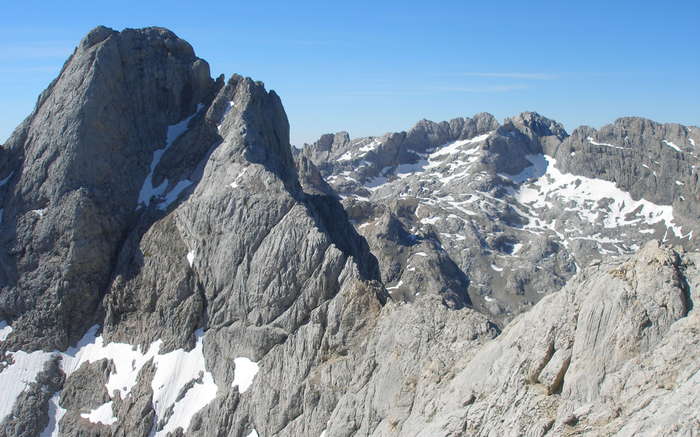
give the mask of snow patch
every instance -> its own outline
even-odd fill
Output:
[[[0,422],[9,414],[10,414],[13,406],[19,395],[32,383],[36,380],[36,376],[43,370],[45,365],[52,358],[52,353],[40,351],[29,353],[21,351],[7,353],[11,356],[14,363],[5,368],[0,374],[0,402]]]
[[[504,268],[496,266],[495,264],[491,264],[491,267],[494,271],[498,272],[502,272]]]
[[[401,164],[397,166],[395,173],[398,178],[402,179],[407,177],[415,173],[423,170],[428,164],[428,160],[422,159],[417,162],[412,164]]]
[[[248,390],[259,370],[259,366],[257,362],[254,362],[248,358],[244,357],[239,357],[233,360],[235,365],[234,379],[232,383],[232,387],[238,386],[239,393],[243,393]]]
[[[195,332],[197,346],[188,352],[180,349],[164,354],[159,353],[162,341],[154,341],[144,353],[139,347],[123,343],[112,343],[105,345],[102,336],[96,336],[98,326],[93,326],[76,345],[65,352],[47,352],[39,351],[28,353],[21,351],[11,352],[14,363],[3,370],[0,375],[0,418],[8,415],[19,394],[31,383],[35,381],[38,374],[52,357],[61,356],[61,369],[68,377],[85,362],[89,363],[104,359],[111,359],[115,367],[105,386],[111,397],[118,391],[123,399],[127,397],[135,384],[141,369],[151,358],[156,369],[151,386],[153,393],[153,405],[156,412],[156,421],[165,420],[167,411],[172,408],[173,414],[167,419],[162,430],[154,433],[155,437],[163,436],[179,427],[187,429],[194,414],[216,397],[217,387],[211,374],[205,370],[203,350],[203,333],[201,329]],[[108,403],[82,416],[101,423],[115,422],[111,413],[112,403]],[[53,411],[50,403],[53,420],[57,422],[64,412],[58,405],[56,397]],[[51,421],[42,434],[47,437],[58,434]]]
[[[188,352],[180,349],[161,355],[154,355],[154,363],[157,369],[151,384],[153,392],[153,403],[158,419],[164,418],[168,410],[172,407],[172,414],[162,429],[155,433],[155,437],[165,436],[169,433],[173,433],[179,427],[186,431],[192,418],[196,412],[203,408],[216,397],[217,387],[214,382],[212,374],[206,371],[203,352],[203,330],[196,331],[197,341],[195,348]],[[177,399],[183,388],[195,380],[196,381],[185,393],[183,397]]]
[[[113,414],[112,406],[113,402],[110,401],[87,413],[82,413],[81,417],[87,419],[92,423],[98,424],[111,425],[117,422],[117,418]]]
[[[367,154],[367,153],[376,149],[381,143],[381,141],[377,139],[375,139],[364,146],[358,149],[359,152],[363,155]]]
[[[480,151],[478,147],[465,148],[464,146],[476,144],[484,141],[491,136],[493,132],[489,132],[472,138],[453,142],[437,147],[435,151],[431,150],[426,154],[414,152],[421,158],[416,162],[400,164],[395,167],[391,166],[383,168],[378,176],[368,179],[364,184],[369,190],[374,191],[389,181],[388,177],[392,171],[398,180],[430,170],[425,176],[436,177],[444,184],[468,176],[468,166],[477,160]],[[358,150],[362,152],[367,152],[374,149],[382,143],[377,140]],[[340,157],[339,161],[347,160],[351,158],[350,152],[346,152],[346,154]],[[436,170],[439,166],[440,172]]]
[[[662,140],[662,142],[671,148],[678,152],[682,152],[682,150],[677,145],[672,142],[666,140]]]
[[[0,341],[5,341],[6,339],[13,330],[13,328],[5,321],[0,321]]]
[[[374,151],[381,143],[381,141],[377,139],[371,141],[365,145],[357,149],[355,152],[357,152],[355,158],[353,158],[353,151],[349,150],[347,151],[336,160],[339,161],[348,161],[361,158],[371,151]],[[359,143],[355,143],[356,146]],[[364,164],[367,161],[363,161]],[[361,165],[365,166],[366,164]]]
[[[60,391],[52,396],[49,400],[48,406],[48,410],[49,422],[40,435],[40,437],[59,437],[58,424],[66,411],[64,408],[60,407],[59,403],[60,395]]]
[[[157,205],[160,210],[166,210],[179,196],[183,191],[193,184],[188,178],[177,183],[166,195],[164,200]]]
[[[532,165],[522,170],[519,174],[507,176],[506,177],[516,184],[520,184],[529,180],[539,178],[545,175],[549,164],[543,155],[526,155],[526,159],[531,162]]]
[[[472,138],[471,139],[461,140],[451,143],[441,147],[438,151],[432,153],[430,156],[432,158],[443,155],[452,154],[459,151],[462,146],[470,144],[475,144],[484,141],[490,137],[493,132],[489,132]]]
[[[29,211],[36,214],[40,217],[42,217],[44,216],[46,212],[46,208],[44,208],[42,209],[31,210]]]
[[[536,208],[549,208],[553,206],[552,200],[557,198],[574,205],[565,209],[577,213],[581,218],[592,223],[602,221],[604,227],[609,229],[623,226],[644,224],[653,225],[662,221],[679,237],[684,239],[680,226],[674,223],[673,208],[669,205],[658,205],[644,199],[634,200],[629,193],[618,188],[613,182],[569,174],[561,173],[556,167],[556,160],[548,156],[541,155],[548,163],[546,173],[537,180],[527,185],[522,185],[516,193],[516,200],[523,204]],[[535,165],[536,160],[530,155],[526,157]]]
[[[397,284],[391,287],[387,287],[386,289],[388,290],[392,290],[400,288],[402,286],[403,282],[401,279]]]
[[[513,245],[513,248],[511,252],[511,255],[515,256],[516,255],[519,253],[523,246],[523,244],[521,243],[517,243]]]
[[[252,431],[245,437],[259,437],[257,431],[254,429],[250,430]]]
[[[436,217],[426,218],[421,219],[420,222],[423,224],[429,224],[433,225],[440,221],[441,217],[437,216]]]
[[[246,167],[237,175],[233,182],[229,184],[230,187],[235,189],[236,188],[240,187],[239,182],[239,181],[243,176],[246,172],[248,168]]]
[[[192,250],[188,252],[186,256],[188,262],[190,266],[191,267],[192,267],[194,262],[195,256],[195,251]]]
[[[139,193],[139,197],[137,203],[137,208],[141,206],[148,207],[152,198],[162,196],[168,185],[168,180],[164,179],[157,187],[153,185],[153,176],[155,170],[165,153],[179,137],[187,131],[189,122],[199,113],[204,106],[200,104],[194,114],[175,124],[168,126],[166,134],[166,146],[153,152],[152,161],[150,165],[149,173],[146,177]],[[169,203],[163,208],[160,209],[165,209]]]
[[[593,138],[589,136],[587,139],[590,144],[598,146],[602,146],[619,149],[628,149],[628,148],[615,145],[608,143],[603,143],[595,142]]]

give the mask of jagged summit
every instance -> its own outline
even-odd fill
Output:
[[[100,27],[89,33],[66,63],[58,77],[42,94],[34,111],[6,142],[0,166],[3,177],[3,220],[1,233],[11,249],[3,257],[4,291],[0,300],[0,315],[26,328],[9,340],[34,348],[50,346],[64,349],[78,339],[94,321],[121,241],[131,225],[140,188],[149,171],[153,152],[167,143],[166,128],[195,113],[198,105],[212,97],[216,84],[210,77],[208,64],[195,56],[190,46],[170,32],[154,28],[116,32]]]
[[[213,189],[202,187],[211,178],[228,178],[240,172],[229,185],[242,185],[246,178],[259,179],[264,173],[243,169],[250,164],[271,174],[260,180],[259,188],[270,190],[274,178],[283,184],[277,191],[293,196],[288,201],[303,201],[289,142],[289,125],[279,98],[273,91],[265,91],[263,84],[235,74],[226,82],[210,79],[208,63],[197,57],[189,44],[164,28],[129,29],[119,32],[99,26],[85,37],[60,74],[44,93],[34,112],[7,143],[2,158],[4,213],[2,232],[13,249],[5,256],[3,293],[0,299],[0,317],[13,323],[16,332],[6,340],[6,347],[65,349],[100,319],[102,295],[109,294],[117,266],[125,256],[125,244],[135,244],[163,211],[169,211],[201,188],[211,197]],[[209,176],[212,165],[220,169],[221,175]],[[114,311],[108,307],[109,316],[114,318]]]

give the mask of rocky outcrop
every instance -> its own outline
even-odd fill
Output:
[[[388,169],[402,165],[410,165],[419,162],[422,154],[428,150],[444,144],[477,136],[498,128],[498,123],[492,115],[485,113],[480,113],[471,118],[459,118],[446,122],[437,123],[423,119],[407,132],[389,133],[381,137],[370,137],[351,140],[347,132],[323,135],[315,144],[305,146],[302,153],[318,166],[324,176],[337,178],[345,175],[332,183],[334,189],[341,194],[349,194],[358,191],[366,195],[368,191],[363,184],[374,179],[385,177]],[[351,173],[353,178],[347,178]]]
[[[36,376],[35,381],[30,383],[26,389],[21,393],[14,404],[11,413],[4,420],[0,426],[0,436],[4,437],[17,436],[32,436],[39,435],[47,426],[51,418],[50,398],[63,386],[64,376],[59,369],[58,360],[53,359],[48,361]]]
[[[215,385],[221,387],[211,409],[224,404],[241,389],[233,386],[237,357],[279,366],[292,359],[287,344],[310,342],[306,330],[313,329],[320,340],[330,317],[337,319],[334,335],[351,336],[355,320],[344,321],[345,305],[329,314],[328,302],[338,295],[350,294],[367,308],[387,300],[380,285],[376,260],[348,221],[344,210],[333,193],[303,192],[289,145],[289,126],[279,98],[260,83],[235,75],[227,83],[202,80],[207,89],[169,78],[179,71],[147,71],[150,63],[129,65],[145,47],[164,51],[163,55],[145,53],[146,60],[164,68],[178,53],[199,65],[189,46],[161,28],[119,33],[98,28],[87,37],[67,66],[97,57],[94,66],[79,71],[98,75],[86,87],[91,90],[103,83],[98,73],[117,60],[99,58],[104,50],[124,51],[129,59],[117,79],[140,90],[127,97],[113,91],[109,96],[91,95],[101,107],[120,99],[115,105],[128,117],[140,113],[144,122],[121,147],[135,147],[134,153],[117,149],[118,159],[127,157],[144,170],[142,175],[121,162],[105,162],[115,180],[94,181],[73,166],[65,177],[79,185],[65,196],[80,196],[94,186],[104,190],[129,189],[126,193],[112,192],[110,223],[121,227],[101,230],[99,245],[88,239],[78,244],[99,253],[100,259],[71,258],[77,249],[69,246],[67,265],[104,260],[102,268],[90,270],[95,282],[79,282],[79,287],[92,287],[84,300],[68,294],[56,307],[43,308],[43,296],[22,316],[3,310],[14,329],[2,347],[12,351],[35,344],[46,350],[66,349],[63,343],[33,334],[47,322],[39,317],[65,317],[85,328],[93,323],[104,324],[100,337],[82,340],[75,357],[85,356],[93,348],[110,352],[105,343],[136,345],[157,363],[180,350],[201,350]],[[103,407],[92,401],[96,392],[76,389],[81,382],[100,388],[104,372],[72,367],[70,355],[62,368],[68,376],[58,406],[65,410],[57,425],[65,436],[87,433],[137,435],[166,432],[172,420],[179,419],[160,397],[158,385],[148,389],[160,369],[134,374],[136,387],[109,394]],[[83,219],[91,204],[72,209],[52,203],[67,221],[60,223],[48,208],[32,215],[45,226],[72,226],[69,232],[93,232],[74,221]],[[274,395],[258,392],[261,405],[275,404],[280,412],[279,427],[300,407],[295,393],[276,390]],[[158,96],[140,96],[141,90],[159,90],[173,98],[171,115],[165,100],[157,124],[150,116],[148,105],[158,103]],[[101,131],[85,130],[66,149],[99,143],[99,147],[111,147]],[[247,427],[251,413],[246,407],[233,411],[224,408],[221,420]],[[67,103],[55,87],[75,79],[64,71],[49,95],[48,111]],[[293,358],[294,365],[307,369],[318,360],[318,343],[306,356]],[[200,378],[185,383],[177,400],[207,383]],[[159,84],[140,83],[138,77],[145,73],[148,80],[161,74],[170,81]],[[9,149],[28,154],[34,142],[12,143]],[[152,427],[128,418],[135,412],[156,422]],[[23,295],[8,283],[3,297],[17,299]],[[59,324],[54,331],[65,343],[72,335]],[[101,113],[99,122],[131,126]],[[70,155],[54,157],[58,166],[71,166]],[[332,340],[327,353],[346,347],[344,341]],[[288,382],[292,386],[302,383],[306,375],[303,371]],[[85,313],[63,308],[72,301],[81,306]],[[37,171],[19,162],[21,174],[33,174]],[[121,372],[118,367],[106,372],[109,382]],[[111,76],[103,80],[116,87],[120,82]],[[196,329],[206,329],[204,338],[195,335]],[[154,400],[143,404],[141,392]],[[184,70],[190,79],[196,66]],[[7,199],[6,215],[14,199]],[[100,226],[99,216],[89,226]],[[181,94],[189,86],[192,96]],[[212,418],[210,426],[223,426]],[[85,108],[74,104],[76,113]],[[56,279],[55,284],[72,285]],[[313,323],[320,317],[323,325]]]
[[[544,298],[528,312],[515,319],[499,337],[463,355],[444,369],[432,390],[418,391],[411,401],[412,408],[399,414],[384,416],[384,423],[365,435],[442,436],[461,435],[693,435],[700,421],[697,411],[688,409],[688,405],[697,405],[700,364],[693,350],[698,346],[700,320],[697,312],[698,286],[697,254],[681,254],[651,241],[637,255],[592,266],[582,270],[560,291]],[[340,420],[329,425],[330,435],[351,435],[340,431],[347,426]],[[424,357],[426,367],[430,358]]]

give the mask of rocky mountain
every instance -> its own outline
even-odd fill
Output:
[[[505,322],[538,301],[545,294],[559,289],[582,267],[607,255],[631,254],[652,238],[691,249],[699,248],[692,235],[698,235],[700,220],[696,140],[700,142],[700,129],[678,125],[664,125],[638,118],[622,118],[598,131],[585,127],[577,128],[570,137],[560,124],[534,113],[524,113],[499,123],[489,113],[440,123],[423,120],[407,132],[350,140],[346,133],[324,136],[302,152],[317,165],[322,175],[343,198],[343,204],[380,261],[382,279],[395,298],[411,301],[418,292],[437,292],[452,307],[471,301],[475,307]]]
[[[697,312],[700,257],[693,234],[698,226],[697,129],[628,118],[599,131],[580,127],[569,136],[558,123],[530,112],[499,123],[488,114],[441,123],[421,121],[411,131],[352,141],[347,133],[328,135],[298,152],[289,145],[289,126],[280,98],[261,83],[241,76],[210,78],[209,67],[186,42],[164,28],[113,30],[99,26],[86,36],[0,153],[0,436],[225,436],[694,435],[700,427],[699,319]]]

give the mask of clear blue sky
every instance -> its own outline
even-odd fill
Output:
[[[666,2],[650,1],[429,1],[275,2],[247,1],[206,2],[156,1],[8,1],[2,3],[0,22],[0,142],[4,142],[15,126],[30,112],[40,91],[57,75],[63,62],[84,34],[99,23],[118,30],[153,25],[167,27],[192,44],[198,55],[210,63],[213,75],[238,73],[261,80],[281,95],[289,117],[294,145],[313,141],[322,133],[346,130],[354,137],[407,129],[420,119],[444,120],[487,110],[500,119],[531,109],[562,122],[569,131],[582,124],[598,127],[624,115],[641,115],[658,121],[700,125],[700,0]]]

